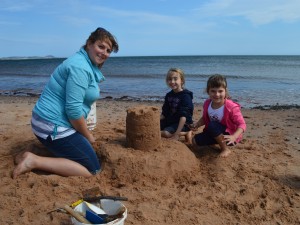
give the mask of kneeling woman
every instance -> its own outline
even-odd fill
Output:
[[[32,130],[39,140],[54,157],[44,157],[34,154],[29,151],[19,154],[16,158],[17,165],[13,172],[13,178],[30,171],[36,169],[45,171],[63,176],[80,176],[89,177],[101,170],[101,164],[91,144],[96,141],[94,137],[87,127],[86,119],[92,105],[100,96],[99,88],[98,84],[105,79],[100,70],[101,67],[111,53],[118,51],[118,44],[114,36],[109,32],[102,28],[97,28],[88,38],[85,45],[75,54],[64,61],[56,68],[32,112]]]

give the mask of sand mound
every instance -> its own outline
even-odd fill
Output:
[[[95,149],[105,163],[105,171],[110,172],[112,179],[117,179],[122,182],[126,182],[137,183],[142,182],[146,179],[161,183],[189,174],[199,166],[199,162],[189,148],[184,144],[180,142],[163,139],[161,146],[152,151],[144,151],[126,147],[120,144],[101,144],[98,149]]]
[[[146,178],[159,183],[165,182],[170,179],[174,179],[183,174],[188,174],[197,168],[198,162],[195,156],[186,145],[180,142],[165,139],[161,140],[160,133],[160,126],[159,119],[160,115],[158,107],[139,105],[131,108],[127,110],[126,125],[126,144],[119,143],[115,144],[101,144],[96,150],[106,164],[105,170],[111,171],[112,179],[117,179],[126,182],[130,181],[132,183],[144,182]]]

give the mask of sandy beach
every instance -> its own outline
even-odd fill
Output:
[[[81,198],[83,191],[95,187],[99,187],[102,195],[119,196],[127,197],[128,201],[123,202],[129,211],[125,224],[140,225],[159,225],[163,224],[182,225],[200,224],[207,225],[231,224],[276,225],[300,224],[300,108],[270,110],[252,109],[242,109],[248,128],[242,142],[232,149],[233,153],[227,158],[219,158],[217,146],[204,147],[201,151],[194,151],[187,146],[183,140],[177,141],[162,139],[161,146],[151,151],[126,148],[126,110],[136,106],[146,105],[161,108],[161,102],[139,102],[104,99],[97,101],[97,126],[93,133],[96,138],[95,150],[105,163],[104,170],[99,174],[89,179],[81,177],[63,177],[39,171],[33,171],[20,175],[16,180],[11,177],[14,166],[14,156],[25,149],[40,153],[43,148],[31,131],[30,121],[32,109],[37,99],[36,97],[16,97],[0,96],[0,138],[1,142],[0,157],[0,192],[1,196],[0,207],[0,224],[23,224],[38,225],[45,224],[64,225],[71,224],[70,215],[59,212],[49,212],[66,204],[70,204]],[[194,119],[198,119],[202,111],[201,105],[195,105]]]

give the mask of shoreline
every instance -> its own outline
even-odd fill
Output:
[[[123,96],[118,98],[110,97],[112,96],[107,96],[97,100],[97,102],[106,101],[115,101],[128,102],[145,103],[152,104],[150,103],[157,104],[161,104],[163,103],[163,99],[159,100],[158,99],[154,100],[149,100],[150,96],[148,99],[146,97],[145,99],[128,96]],[[300,105],[296,104],[285,104],[281,105],[279,104],[275,104],[273,105],[261,105],[250,107],[242,107],[242,109],[249,109],[270,110],[280,110],[295,109],[299,109]],[[0,99],[5,99],[5,98],[9,101],[10,97],[12,99],[16,99],[20,98],[21,99],[25,99],[29,98],[38,99],[40,95],[41,94],[34,94],[34,93],[27,95],[21,95],[15,94],[11,95],[1,94],[0,92]],[[202,103],[194,103],[195,107],[197,105],[202,105]]]

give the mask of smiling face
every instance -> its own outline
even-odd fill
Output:
[[[212,105],[217,108],[222,106],[223,104],[224,106],[226,95],[226,89],[222,87],[217,87],[219,88],[214,87],[216,88],[209,88],[208,93],[209,96],[212,101]]]
[[[105,41],[97,40],[97,41],[93,43],[89,42],[86,47],[87,52],[89,57],[93,64],[94,64],[100,67],[110,55],[112,51],[112,47],[110,42],[108,41],[110,40]]]
[[[93,64],[94,64],[100,68],[108,57],[109,57],[112,51],[114,52],[118,52],[119,48],[118,44],[115,38],[110,32],[103,28],[99,27],[95,31],[91,33],[89,37],[86,41],[86,44],[83,46]]]
[[[183,90],[183,82],[179,73],[177,72],[170,72],[167,78],[167,82],[169,87],[175,92],[179,92]]]
[[[225,101],[226,98],[230,98],[227,87],[227,82],[225,77],[221,75],[217,74],[210,76],[207,82],[207,85],[206,90],[209,97],[212,101],[212,107],[215,108],[222,107],[220,106],[224,105]]]

